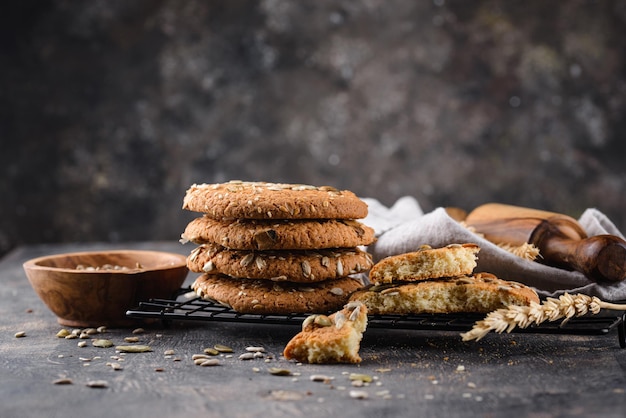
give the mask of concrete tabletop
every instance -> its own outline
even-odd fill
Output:
[[[126,337],[137,337],[139,344],[150,345],[151,352],[119,354],[114,348],[93,347],[91,339],[66,339],[55,336],[63,328],[32,289],[22,269],[22,263],[30,258],[55,253],[104,249],[132,248],[188,253],[189,248],[176,242],[143,242],[127,244],[67,244],[20,247],[8,254],[0,263],[0,417],[134,417],[312,417],[379,417],[388,416],[451,417],[546,416],[626,417],[626,349],[621,349],[615,332],[599,336],[538,334],[532,333],[492,334],[477,342],[462,342],[458,332],[368,328],[361,344],[362,363],[358,365],[309,365],[286,361],[281,354],[284,346],[298,331],[298,327],[212,321],[138,322],[136,327],[109,329],[97,336],[121,345]],[[216,355],[218,366],[205,367],[194,364],[193,356],[217,344],[231,347],[233,352]],[[250,360],[239,359],[250,347],[262,347],[265,352]],[[371,382],[355,383],[353,373],[371,377]],[[272,375],[271,368],[289,370],[286,376]]]

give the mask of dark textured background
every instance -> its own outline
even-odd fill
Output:
[[[487,201],[500,201],[578,215],[587,207],[596,207],[608,214],[622,230],[626,229],[626,141],[626,1],[464,1],[458,0],[268,1],[27,1],[4,1],[0,7],[0,133],[2,144],[0,159],[0,254],[24,242],[176,240],[193,215],[180,210],[185,189],[194,182],[219,182],[231,179],[297,182],[351,189],[361,196],[376,197],[389,204],[402,195],[415,195],[426,212],[444,204],[470,208]]]

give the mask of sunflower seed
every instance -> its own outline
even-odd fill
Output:
[[[86,384],[86,386],[93,388],[107,388],[108,386],[108,382],[103,380],[94,380],[92,381],[88,381]]]
[[[201,363],[200,362],[200,366],[204,367],[215,366],[219,365],[219,360],[214,358],[213,359],[209,359],[205,360]]]
[[[265,260],[260,256],[258,256],[255,258],[255,262],[256,266],[259,270],[263,270],[266,268],[267,264]]]
[[[291,375],[291,370],[273,367],[268,369],[268,372],[273,375],[280,376],[287,376]]]
[[[341,277],[344,274],[343,265],[341,261],[342,260],[337,260],[336,265],[337,271],[337,275]]]
[[[366,399],[368,398],[368,394],[366,391],[360,390],[352,390],[349,392],[349,396],[352,398],[357,399]]]
[[[246,267],[251,264],[254,259],[255,255],[253,253],[249,253],[241,259],[240,264],[240,266],[245,267]]]
[[[304,276],[305,277],[309,277],[311,274],[311,267],[308,261],[304,260],[306,261],[302,261],[301,266],[302,272]]]
[[[334,319],[335,321],[335,325],[336,329],[341,329],[347,320],[345,314],[342,313],[344,312],[337,312]]]
[[[344,293],[343,289],[339,288],[340,287],[335,287],[331,289],[330,292],[331,293],[337,296],[342,296]]]
[[[241,354],[239,357],[240,360],[250,360],[254,358],[254,353],[250,352],[246,352],[248,353]]]
[[[26,332],[24,331],[20,331],[14,334],[15,338],[21,338],[26,337]]]
[[[213,261],[208,261],[203,265],[202,270],[205,272],[209,272],[215,269],[215,265]]]
[[[72,384],[73,382],[71,379],[67,378],[61,378],[54,380],[52,383],[56,385],[65,385]]]
[[[212,356],[215,356],[219,354],[219,352],[217,349],[210,347],[203,349],[204,353],[205,353]]]
[[[126,337],[125,336],[124,341],[130,343],[134,343],[139,342],[139,338],[135,336],[133,337]]]
[[[142,345],[126,346],[122,345],[120,346],[116,346],[116,350],[120,351],[121,352],[132,353],[136,353],[151,352],[152,348],[150,346],[146,345]]]

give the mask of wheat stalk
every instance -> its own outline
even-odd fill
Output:
[[[499,333],[505,332],[510,333],[515,327],[524,328],[534,324],[538,325],[545,321],[555,321],[563,318],[561,325],[565,324],[569,319],[590,313],[595,314],[599,313],[601,309],[608,309],[626,311],[626,305],[605,302],[594,296],[579,294],[573,295],[566,293],[557,298],[549,298],[541,304],[534,302],[527,306],[518,306],[514,305],[491,312],[482,320],[476,322],[471,330],[460,335],[464,341],[479,340],[491,331]]]

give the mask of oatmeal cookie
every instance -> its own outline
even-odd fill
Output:
[[[205,213],[214,219],[232,218],[255,219],[357,219],[364,218],[367,214],[367,204],[356,196],[353,192],[346,190],[339,190],[329,186],[323,186],[319,187],[307,185],[260,182],[231,181],[226,183],[210,184],[194,184],[186,192],[183,202],[183,209]]]
[[[381,260],[372,267],[369,274],[370,281],[375,284],[381,284],[399,281],[415,281],[471,274],[476,266],[477,254],[481,248],[477,245],[468,243],[466,244],[453,244],[440,248],[433,248],[429,246],[424,246],[418,251],[387,257]]]
[[[327,313],[340,309],[348,300],[350,294],[363,286],[362,281],[348,276],[343,278],[314,283],[301,284],[290,282],[283,282],[279,283],[266,280],[242,279],[223,275],[203,274],[197,278],[191,288],[203,299],[212,300],[229,307],[240,313],[265,314],[316,313]]]
[[[225,274],[233,277],[255,279],[264,279],[279,282],[286,281],[304,283],[310,283],[339,278],[349,275],[367,271],[372,265],[372,259],[369,254],[357,248],[345,248],[328,250],[280,251],[252,251],[230,250],[215,244],[204,244],[192,250],[187,259],[187,266],[192,272],[216,274]]]
[[[296,250],[353,247],[371,244],[375,239],[373,229],[355,220],[254,220],[240,219],[216,220],[206,216],[202,216],[191,221],[186,227],[181,237],[181,242],[190,241],[197,244],[210,243],[215,243],[230,249],[247,250]]]
[[[426,280],[418,282],[402,282],[380,285],[371,285],[355,292],[350,296],[350,301],[359,301],[365,304],[370,314],[407,314],[430,313],[486,313],[512,305],[528,306],[532,302],[539,303],[538,295],[533,289],[520,283],[502,280],[489,273],[479,273],[471,275],[467,275],[446,279]]]
[[[284,357],[289,360],[294,360],[304,363],[360,363],[362,359],[359,355],[360,343],[367,326],[367,309],[361,302],[351,302],[342,309],[329,316],[321,315],[313,315],[306,318],[303,323],[301,331],[289,341],[283,352]]]

